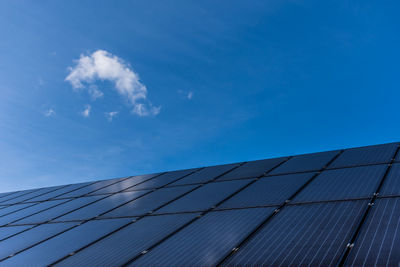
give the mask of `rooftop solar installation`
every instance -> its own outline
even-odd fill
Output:
[[[371,146],[197,168],[121,178],[12,192],[0,193],[0,266],[400,266],[400,142]]]

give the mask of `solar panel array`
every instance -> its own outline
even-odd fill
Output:
[[[399,142],[380,145],[279,158],[137,176],[6,193],[0,193],[0,265],[9,266],[89,266],[245,266],[250,265],[281,266],[317,265],[326,266],[400,266],[400,165]]]

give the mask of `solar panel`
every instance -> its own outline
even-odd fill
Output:
[[[230,165],[225,165],[209,167],[205,168],[190,175],[186,177],[171,184],[172,185],[182,185],[189,184],[204,183],[213,179],[233,169],[234,168],[239,166],[239,164],[228,164]]]
[[[274,211],[274,208],[257,208],[253,209],[231,210],[226,211],[210,212],[182,230],[132,263],[132,266],[214,266],[228,254],[235,245],[237,243],[246,236],[261,222]]]
[[[134,200],[149,192],[148,190],[141,190],[143,191],[124,192],[111,195],[84,207],[76,210],[67,214],[56,219],[56,221],[83,220],[89,219],[93,217],[97,216],[110,210],[126,203]]]
[[[371,197],[375,191],[387,168],[387,165],[377,165],[373,166],[368,166],[342,169],[328,170],[323,172],[297,196],[294,198],[294,202],[320,201],[348,199],[365,198]]]
[[[35,266],[46,266],[62,257],[67,255],[77,249],[89,243],[127,223],[130,220],[124,219],[114,219],[110,220],[96,220],[85,223],[39,244],[27,250],[21,252],[6,261],[7,264],[13,266],[23,266],[28,264],[26,263],[35,263]],[[64,223],[59,225],[64,226]]]
[[[166,206],[157,211],[157,213],[184,212],[187,211],[197,211],[206,210],[217,204],[219,202],[250,182],[249,180],[234,180],[232,181],[216,182],[207,184],[195,190],[181,198],[180,198]]]
[[[398,146],[398,143],[393,143],[389,144],[379,145],[356,148],[348,149],[343,152],[329,167],[332,168],[345,167],[350,166],[370,164],[389,163],[392,158]]]
[[[381,145],[222,165],[119,178],[101,181],[33,189],[0,194],[0,265],[11,266],[60,266],[118,266],[122,265],[149,266],[312,266],[397,266],[400,261],[400,212],[400,163],[399,142]]]
[[[387,177],[386,178],[384,183],[379,193],[382,196],[400,196],[400,164],[393,164],[393,165]]]
[[[315,173],[303,173],[299,174],[293,174],[289,175],[273,176],[262,178],[251,185],[222,204],[219,208],[232,208],[251,207],[269,205],[277,205],[282,203],[286,200],[293,194],[312,177],[313,177]]]
[[[400,198],[389,198],[387,199],[378,199],[373,207],[371,212],[358,237],[347,259],[346,266],[398,266],[400,261]]]
[[[262,160],[250,161],[252,162],[247,162],[238,168],[233,170],[219,178],[217,179],[220,180],[225,180],[245,178],[251,178],[258,177],[262,175],[287,159],[288,158],[275,158],[273,159]]]
[[[59,266],[119,266],[130,260],[134,256],[143,252],[148,248],[161,240],[195,218],[199,214],[195,213],[188,214],[179,214],[155,216],[146,217],[99,241],[56,264]]]
[[[326,266],[336,265],[342,253],[346,247],[348,240],[356,223],[367,205],[368,201],[353,201],[351,202],[346,202],[315,204],[311,204],[299,206],[289,206],[284,209],[275,216],[258,232],[246,243],[241,247],[223,265],[230,266],[234,265],[239,266],[273,266],[277,265],[288,266],[313,266],[315,265]]]
[[[310,171],[317,171],[321,169],[340,152],[337,151],[329,151],[325,152],[309,154],[299,155],[292,158],[269,173],[272,174],[277,174],[290,173]]]

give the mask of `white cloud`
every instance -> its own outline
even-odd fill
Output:
[[[44,115],[47,117],[52,117],[56,115],[56,111],[55,113],[54,109],[51,108],[47,110],[44,112]]]
[[[191,100],[193,96],[193,92],[190,91],[187,95],[187,97],[190,101]]]
[[[81,55],[75,67],[69,68],[70,72],[65,80],[71,83],[74,89],[85,88],[85,84],[89,86],[89,92],[94,99],[103,96],[103,93],[95,87],[90,89],[98,79],[101,81],[107,80],[113,82],[116,90],[119,94],[128,100],[128,101],[133,107],[132,111],[140,116],[156,115],[160,112],[160,107],[155,107],[146,101],[147,95],[147,89],[145,85],[141,83],[138,74],[133,71],[122,59],[104,50],[98,50],[89,55]]]
[[[113,112],[109,112],[105,113],[106,116],[108,120],[109,121],[111,122],[116,115],[117,117],[118,111],[111,111]]]
[[[189,99],[190,101],[193,97],[193,93],[194,94],[192,91],[188,91],[178,90],[178,93],[183,96],[183,97]]]
[[[91,106],[90,105],[86,105],[85,108],[81,113],[82,116],[86,118],[89,117],[91,109]]]

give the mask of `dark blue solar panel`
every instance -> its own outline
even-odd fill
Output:
[[[335,200],[356,198],[371,197],[376,190],[387,168],[387,165],[373,165],[375,166],[370,166],[350,168],[331,170],[324,171],[295,197],[294,202],[313,201]]]
[[[25,195],[32,194],[35,192],[41,190],[39,189],[30,189],[32,190],[27,190],[16,192],[12,194],[8,195],[5,196],[0,199],[0,205],[3,205],[3,203],[8,201]]]
[[[329,151],[327,152],[317,153],[301,155],[296,156],[290,159],[269,173],[272,174],[293,173],[293,172],[316,171],[321,169],[340,152],[336,151]]]
[[[389,163],[394,155],[394,154],[398,146],[397,143],[388,144],[372,146],[356,148],[348,149],[343,152],[328,168],[335,168],[349,166],[369,164],[384,163]]]
[[[63,231],[76,224],[77,223],[58,223],[56,224],[47,224],[38,226],[4,240],[0,244],[1,247],[0,252],[0,260],[5,258],[10,255],[27,248],[35,244],[36,243],[41,241]],[[0,264],[5,264],[4,262]],[[24,264],[28,264],[27,262]]]
[[[187,192],[191,190],[196,187],[193,185],[186,186],[182,186],[163,188],[159,189],[136,200],[128,203],[110,212],[103,215],[102,217],[112,217],[133,216],[137,216],[145,214],[178,197]]]
[[[161,187],[173,182],[179,179],[196,171],[196,169],[188,169],[190,170],[185,170],[169,172],[164,174],[160,176],[140,184],[128,190],[134,190],[149,189]]]
[[[84,183],[74,184],[68,185],[59,189],[45,194],[40,196],[34,197],[26,201],[30,202],[41,201],[45,201],[56,197],[70,192],[89,185],[94,182],[87,182],[89,183]]]
[[[394,198],[392,199],[378,199],[372,209],[351,251],[347,260],[347,266],[399,266],[400,258],[400,198]]]
[[[102,198],[105,196],[89,196],[87,197],[83,197],[71,200],[64,203],[51,208],[20,220],[15,221],[14,224],[31,224],[45,222],[55,218],[71,211],[79,208],[89,204]]]
[[[5,207],[0,210],[0,217],[4,216],[8,214],[24,208],[34,205],[34,203],[28,203],[24,204],[17,204]]]
[[[211,212],[188,226],[141,257],[136,261],[132,263],[132,266],[214,266],[235,247],[235,245],[249,234],[252,230],[274,211],[274,208],[256,208],[254,209],[248,209]]]
[[[7,198],[11,197],[11,195],[20,193],[22,191],[16,191],[12,192],[5,192],[0,194],[0,201],[1,201],[7,197],[9,197]]]
[[[37,266],[46,266],[60,258],[67,255],[72,252],[108,233],[127,223],[130,220],[124,219],[109,219],[111,220],[91,221],[83,224],[46,241],[12,257],[3,262],[3,264],[14,266],[21,266],[34,263]],[[94,266],[91,263],[90,266]]]
[[[50,208],[58,204],[65,202],[65,200],[53,200],[55,201],[40,202],[42,203],[35,204],[28,207],[9,214],[2,217],[0,217],[0,225],[5,225],[13,222],[17,220],[33,214],[40,211]]]
[[[142,175],[131,177],[127,179],[106,187],[93,192],[90,194],[102,194],[119,192],[131,187],[135,185],[150,179],[158,175],[159,174],[152,174],[148,175]]]
[[[274,159],[270,159],[253,161],[248,162],[241,166],[226,174],[219,178],[217,179],[220,180],[238,179],[243,178],[251,178],[258,177],[262,175],[287,159],[288,158],[272,158]]]
[[[134,256],[140,253],[163,238],[194,218],[197,214],[176,214],[172,215],[150,216],[140,220],[104,239],[84,249],[72,256],[59,263],[58,266],[120,266]]]
[[[56,197],[57,198],[65,198],[78,197],[84,195],[111,185],[115,183],[117,183],[127,178],[117,178],[119,179],[114,179],[99,181],[92,184],[71,192],[66,193]]]
[[[210,167],[207,167],[188,176],[171,184],[172,185],[179,185],[188,184],[203,183],[211,180],[235,167],[239,166],[239,164],[230,164],[226,165],[222,165]]]
[[[118,193],[110,196],[94,203],[72,212],[65,215],[56,219],[57,221],[78,220],[82,220],[89,219],[102,213],[106,212],[123,204],[133,200],[150,191],[146,190],[142,191],[138,191]]]
[[[303,173],[299,174],[296,174],[273,176],[262,178],[251,185],[222,204],[219,208],[227,208],[250,207],[268,205],[281,204],[293,194],[312,177],[316,173]]]
[[[230,266],[234,265],[241,266],[273,266],[277,265],[288,266],[336,266],[359,219],[367,205],[368,201],[355,201],[351,202],[345,202],[314,204],[298,206],[288,206],[275,216],[257,233],[235,253],[229,258],[225,265]]]
[[[54,187],[42,188],[32,192],[28,194],[23,195],[7,200],[2,201],[1,203],[2,205],[7,204],[11,204],[18,203],[23,201],[28,200],[34,197],[51,192],[60,188],[64,186],[57,186],[59,187]]]
[[[0,227],[0,241],[8,237],[18,233],[27,229],[33,226],[12,226],[10,227]],[[0,245],[1,247],[1,243]]]
[[[251,181],[249,180],[234,180],[232,181],[216,182],[207,184],[195,190],[181,198],[164,207],[157,211],[157,213],[179,212],[188,211],[194,211],[207,210],[233,193]]]
[[[386,178],[384,183],[379,193],[379,194],[383,196],[400,195],[400,164],[393,164],[391,169],[387,177]]]

